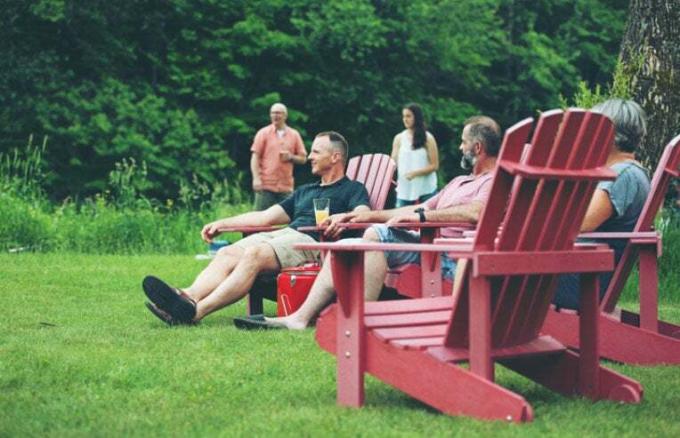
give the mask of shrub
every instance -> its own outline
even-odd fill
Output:
[[[34,250],[46,250],[52,247],[54,231],[53,223],[49,215],[43,211],[40,205],[35,202],[22,199],[9,191],[0,192],[0,247],[1,251]]]

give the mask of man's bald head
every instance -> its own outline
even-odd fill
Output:
[[[270,111],[270,113],[275,112],[279,112],[284,114],[287,115],[287,108],[284,104],[279,102],[280,103],[275,103],[271,106]]]
[[[287,119],[287,110],[286,106],[282,103],[276,103],[271,106],[270,111],[270,116],[271,122],[275,125],[277,129],[283,128]]]

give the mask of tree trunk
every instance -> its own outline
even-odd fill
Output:
[[[680,134],[680,0],[631,0],[628,23],[621,47],[620,59],[623,65],[623,71],[630,81],[631,93],[634,100],[641,104],[647,114],[648,132],[639,150],[639,157],[643,163],[651,169],[655,168],[664,147],[675,135]]]

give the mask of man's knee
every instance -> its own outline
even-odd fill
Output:
[[[371,227],[370,227],[365,230],[363,237],[366,240],[374,241],[378,242],[380,241],[380,237],[376,231]]]
[[[272,247],[267,244],[259,244],[246,248],[240,260],[240,261],[260,270],[271,267],[272,262],[276,262],[276,256]]]
[[[229,246],[220,248],[216,253],[214,258],[211,263],[216,264],[227,266],[234,265],[243,255],[244,249],[237,246],[231,245]]]

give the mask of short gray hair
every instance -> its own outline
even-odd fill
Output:
[[[614,142],[617,148],[624,152],[634,152],[640,143],[646,132],[646,117],[643,109],[635,101],[616,98],[605,101],[592,107],[592,111],[608,116],[613,121],[615,128],[615,137]]]
[[[499,154],[501,143],[501,129],[499,124],[493,119],[487,116],[479,115],[468,118],[464,122],[464,126],[469,126],[468,133],[472,140],[478,141],[483,144],[485,152],[490,156],[495,157]]]
[[[342,157],[343,163],[347,162],[349,154],[349,146],[347,141],[340,133],[333,131],[326,131],[320,133],[315,136],[317,137],[328,136],[329,138],[331,149],[338,151]]]
[[[288,113],[286,105],[280,102],[276,102],[278,103],[274,103],[270,108],[270,112],[274,111],[275,108],[280,109],[283,113],[287,115]]]

